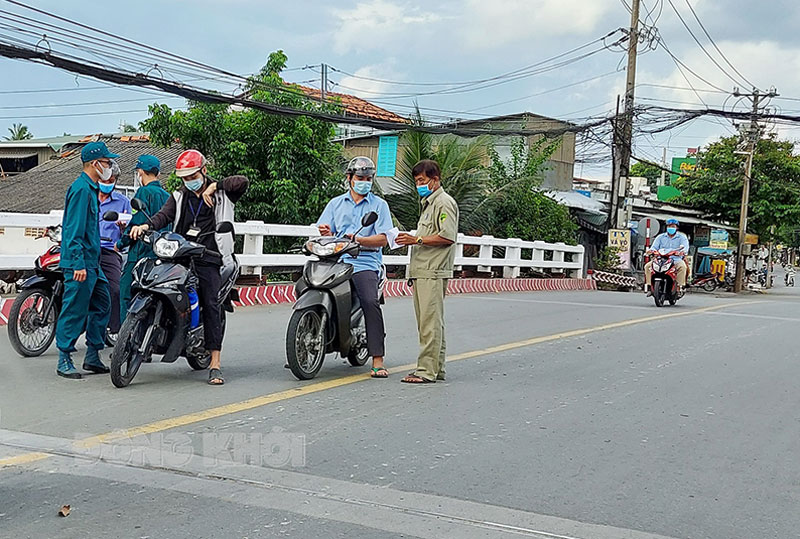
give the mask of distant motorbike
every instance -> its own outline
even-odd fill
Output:
[[[693,288],[700,288],[708,292],[713,292],[722,284],[720,280],[720,275],[716,273],[705,273],[695,277],[689,286]]]
[[[792,264],[787,264],[785,271],[785,286],[790,287],[794,287],[795,270]]]
[[[327,353],[338,352],[354,366],[363,366],[369,357],[364,316],[359,300],[352,287],[353,266],[341,261],[342,255],[358,256],[364,249],[354,239],[362,229],[376,222],[378,214],[370,211],[362,220],[362,228],[351,237],[324,237],[312,238],[304,244],[302,251],[307,255],[316,257],[305,264],[302,275],[295,286],[297,300],[287,329],[286,342],[287,363],[295,377],[301,380],[313,379],[319,371]],[[385,279],[384,270],[379,291],[381,295]]]
[[[61,225],[47,227],[42,238],[49,238],[53,244],[35,260],[35,274],[27,279],[18,287],[19,293],[15,299],[9,314],[8,325],[9,341],[16,352],[24,357],[36,357],[44,353],[51,345],[55,337],[57,322],[61,309],[64,287],[64,273],[59,267],[61,246]]]
[[[161,362],[171,363],[183,356],[194,370],[204,370],[210,365],[210,353],[204,347],[204,331],[198,297],[198,279],[194,270],[195,260],[206,254],[206,247],[173,232],[147,231],[141,241],[151,244],[157,259],[144,258],[134,266],[132,290],[134,294],[111,357],[111,381],[117,387],[122,388],[130,384],[142,363],[150,363],[154,354],[162,355]],[[225,328],[226,312],[233,312],[232,302],[239,298],[233,287],[239,273],[239,265],[234,256],[234,266],[222,268],[221,278],[222,284],[218,297],[223,333]],[[233,223],[225,222],[218,225],[216,234],[233,233]],[[131,206],[138,211],[145,211],[141,201],[134,199]],[[107,212],[103,219],[115,221],[117,216],[115,212]]]
[[[683,295],[678,289],[677,274],[677,269],[674,262],[671,257],[680,254],[680,253],[666,249],[662,249],[654,254],[652,269],[653,273],[652,280],[652,294],[656,307],[662,307],[667,300],[671,305],[675,305]]]

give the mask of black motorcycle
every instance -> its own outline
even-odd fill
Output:
[[[375,223],[378,217],[377,213],[369,212],[362,220],[362,228],[350,237],[324,237],[312,238],[301,247],[304,254],[317,257],[305,263],[302,276],[295,285],[297,301],[287,329],[286,344],[287,363],[295,377],[301,380],[313,379],[319,371],[326,354],[338,352],[354,366],[363,366],[369,358],[364,317],[360,303],[352,285],[353,265],[340,261],[343,255],[357,256],[360,252],[370,250],[361,247],[354,239],[362,229]]]
[[[114,385],[120,388],[130,385],[142,363],[151,363],[153,355],[162,355],[161,362],[171,363],[183,356],[194,370],[206,370],[210,363],[210,352],[204,348],[204,331],[197,292],[199,284],[194,268],[196,260],[207,254],[204,245],[188,240],[176,233],[147,231],[141,239],[152,247],[157,259],[142,258],[134,267],[132,290],[134,295],[111,356],[111,378]],[[218,299],[224,335],[226,312],[233,312],[232,302],[238,299],[234,285],[239,273],[239,265],[234,256],[234,266],[222,268],[222,284]],[[216,233],[233,233],[233,223],[223,222],[218,225]],[[138,211],[144,211],[141,201],[134,199],[131,206]],[[115,220],[114,212],[108,212],[103,219]]]

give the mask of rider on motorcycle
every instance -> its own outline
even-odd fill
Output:
[[[369,157],[355,157],[349,163],[346,170],[348,191],[330,201],[318,220],[318,226],[322,236],[353,234],[359,229],[363,216],[372,211],[378,213],[378,221],[363,230],[363,234],[354,239],[364,247],[374,249],[370,251],[362,251],[358,257],[343,257],[342,261],[354,266],[352,281],[364,313],[369,354],[373,359],[372,378],[385,378],[389,375],[384,365],[385,341],[385,327],[379,300],[379,289],[382,267],[382,255],[379,249],[387,245],[387,234],[393,227],[388,203],[371,192],[376,171],[375,165]]]
[[[138,240],[148,229],[158,230],[173,222],[173,230],[187,239],[200,243],[206,247],[207,253],[196,263],[195,268],[200,285],[198,291],[202,312],[206,348],[211,354],[208,384],[221,385],[225,382],[220,369],[220,354],[222,342],[221,306],[217,300],[221,284],[221,267],[233,264],[233,237],[229,234],[215,234],[219,222],[234,222],[234,205],[246,192],[250,181],[244,176],[231,176],[221,180],[214,180],[207,175],[207,160],[198,150],[187,150],[177,158],[175,174],[183,180],[183,186],[174,192],[158,213],[150,218],[150,223],[134,227],[130,231],[131,240]]]
[[[676,218],[671,218],[666,220],[666,233],[659,234],[646,254],[651,255],[655,254],[662,250],[667,250],[676,254],[671,256],[677,270],[678,290],[681,291],[686,284],[688,268],[684,259],[689,250],[689,241],[686,235],[678,231],[679,222]],[[648,296],[652,295],[651,285],[653,272],[652,268],[653,262],[651,261],[645,265],[645,290]]]

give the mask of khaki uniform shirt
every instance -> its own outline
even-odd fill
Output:
[[[423,245],[415,245],[411,247],[411,257],[409,275],[410,279],[447,279],[452,278],[456,251],[456,243],[458,231],[459,211],[455,201],[441,187],[423,200],[420,218],[417,228],[417,237],[436,235],[455,242],[447,247],[438,247]]]

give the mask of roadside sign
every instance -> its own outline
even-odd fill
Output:
[[[676,157],[672,159],[672,165],[671,169],[673,173],[670,177],[670,185],[677,180],[680,174],[687,174],[695,170],[697,162],[697,157],[688,157],[680,158]]]
[[[745,237],[744,243],[746,244],[753,245],[757,245],[759,242],[759,236],[755,234],[746,234]]]
[[[728,248],[729,234],[726,230],[722,229],[715,229],[710,231],[710,238],[709,247],[717,249],[722,249],[724,250]]]
[[[630,257],[631,233],[629,229],[609,229],[608,234],[608,246],[619,248],[620,268],[625,270],[630,269]]]

